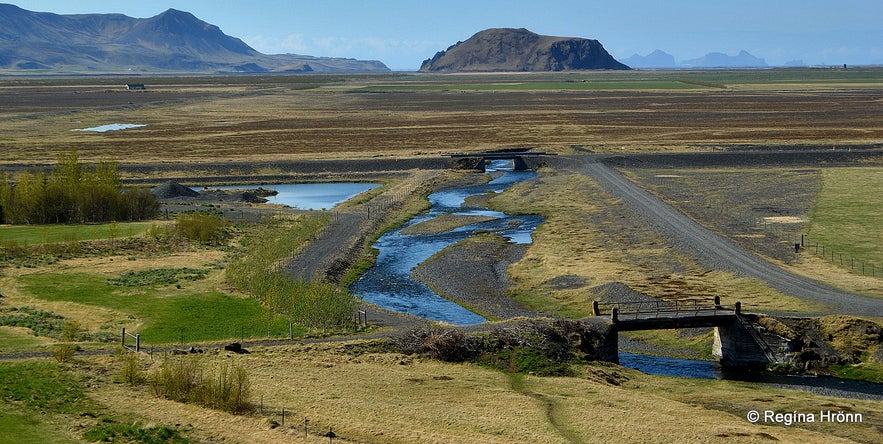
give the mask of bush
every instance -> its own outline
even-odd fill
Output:
[[[415,328],[396,340],[401,352],[407,354],[417,354],[449,362],[475,362],[501,370],[513,372],[530,372],[540,375],[570,375],[570,363],[599,358],[598,347],[604,334],[594,330],[591,326],[578,321],[556,320],[552,321],[527,321],[495,329],[487,334],[469,336],[461,330],[433,328]]]
[[[50,353],[53,358],[60,363],[72,361],[76,349],[76,345],[65,343],[57,344],[52,347]]]
[[[220,245],[224,243],[229,235],[229,221],[217,215],[206,213],[190,213],[177,215],[175,232],[186,238],[203,244]]]
[[[120,351],[120,364],[121,362],[119,377],[121,382],[134,386],[142,383],[146,381],[144,373],[140,367],[141,362],[138,353],[131,353],[121,348]]]
[[[149,380],[151,388],[156,396],[181,402],[197,404],[205,407],[237,413],[247,412],[253,408],[250,402],[251,388],[248,373],[244,367],[227,363],[222,363],[211,369],[202,358],[189,356],[167,360],[151,374]]]

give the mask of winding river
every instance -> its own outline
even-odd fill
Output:
[[[432,207],[429,212],[415,217],[398,229],[389,232],[380,237],[374,246],[379,252],[375,265],[364,273],[362,277],[352,285],[351,290],[366,301],[388,309],[454,325],[471,325],[483,323],[486,319],[436,294],[427,286],[410,278],[411,271],[418,265],[446,247],[469,237],[480,231],[497,233],[515,243],[528,244],[532,242],[531,234],[544,219],[539,216],[512,216],[480,207],[464,206],[467,197],[491,192],[499,193],[516,183],[534,178],[537,174],[531,171],[514,171],[506,167],[507,161],[493,162],[488,171],[501,171],[501,175],[486,184],[435,192],[428,197]],[[493,219],[460,227],[443,233],[421,234],[402,234],[409,227],[443,215],[468,216],[485,216]]]

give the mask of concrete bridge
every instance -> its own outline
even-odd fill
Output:
[[[670,301],[661,300],[642,302],[612,304],[603,306],[597,302],[593,303],[594,315],[599,316],[609,316],[612,325],[610,336],[606,339],[613,344],[618,344],[618,331],[630,331],[710,327],[714,329],[713,355],[720,359],[721,365],[729,367],[764,367],[771,363],[779,362],[784,339],[769,333],[742,315],[740,301],[729,307],[721,305],[719,297],[712,299],[697,299]]]
[[[554,156],[554,153],[534,152],[524,148],[515,148],[479,153],[469,153],[449,154],[445,156],[452,158],[452,169],[485,171],[488,162],[494,160],[511,160],[513,164],[513,169],[517,171],[535,169],[544,164],[541,156]]]

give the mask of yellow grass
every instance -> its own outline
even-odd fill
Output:
[[[194,424],[196,435],[211,442],[323,442],[318,434],[332,428],[343,442],[392,443],[438,443],[461,442],[506,443],[636,442],[715,442],[779,440],[783,442],[847,442],[829,434],[860,438],[874,437],[873,423],[881,418],[880,403],[839,399],[786,390],[759,388],[750,384],[654,377],[607,365],[587,366],[580,377],[554,378],[509,375],[470,364],[449,364],[385,352],[351,353],[365,344],[358,342],[339,345],[301,345],[252,349],[249,355],[220,354],[212,359],[246,365],[258,403],[263,395],[264,415],[235,417],[206,409],[155,399],[145,390],[132,391],[118,384],[103,384],[92,395],[108,406],[138,412],[154,424]],[[770,408],[782,411],[818,409],[822,406],[865,413],[869,425],[810,425],[811,429],[750,424],[744,417],[748,410]],[[285,427],[270,430],[269,421],[280,421],[283,406],[286,411]],[[626,382],[620,387],[604,382],[608,377]],[[303,422],[308,418],[311,433],[304,439]]]

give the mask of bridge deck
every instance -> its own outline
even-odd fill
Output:
[[[712,327],[730,324],[735,321],[741,306],[731,308],[720,305],[719,300],[692,299],[688,300],[662,301],[663,300],[615,304],[609,307],[611,319],[619,331],[626,331],[707,327]],[[596,314],[601,315],[600,307],[596,307]]]

